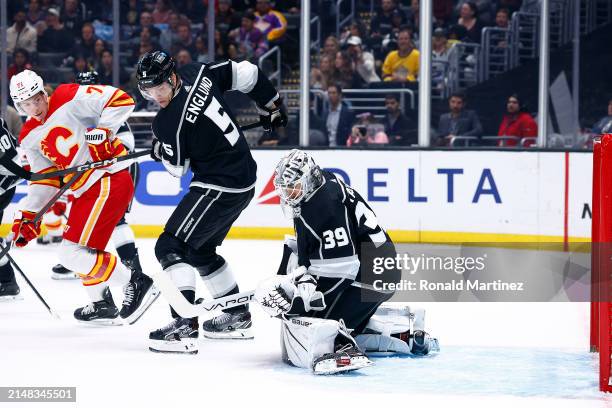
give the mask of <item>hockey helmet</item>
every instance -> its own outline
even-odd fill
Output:
[[[92,70],[91,71],[79,72],[76,77],[75,82],[80,85],[95,85],[100,83],[98,71]]]
[[[28,115],[20,106],[20,103],[42,92],[47,98],[47,94],[44,88],[43,79],[33,71],[27,69],[13,76],[10,81],[10,95],[16,108],[21,115]]]
[[[285,203],[293,207],[299,205],[301,201],[309,197],[323,182],[323,178],[320,167],[314,161],[308,153],[294,148],[291,152],[280,161],[275,170],[274,183],[275,188],[281,199]]]
[[[147,89],[155,87],[165,83],[169,83],[174,91],[176,84],[172,83],[171,76],[175,72],[176,63],[173,57],[163,51],[148,52],[142,56],[138,62],[136,73],[138,83],[138,87],[141,93],[149,100]]]

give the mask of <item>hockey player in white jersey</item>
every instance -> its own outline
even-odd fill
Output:
[[[293,219],[296,238],[286,238],[283,257],[277,276],[262,282],[256,291],[256,297],[266,312],[282,319],[281,340],[284,361],[295,366],[313,369],[314,374],[328,374],[359,369],[371,364],[366,352],[386,352],[426,354],[438,344],[424,330],[424,311],[392,306],[380,307],[383,302],[389,300],[393,293],[376,291],[360,271],[362,252],[366,246],[378,256],[394,257],[396,253],[394,245],[386,232],[378,223],[377,217],[361,195],[332,173],[320,169],[306,152],[295,150],[281,160],[276,169],[274,183],[285,213]],[[400,278],[400,270],[390,269],[375,278],[388,282],[397,282]]]
[[[105,249],[115,227],[124,214],[134,192],[134,186],[127,169],[129,162],[123,161],[106,167],[69,175],[62,179],[48,179],[29,183],[27,196],[21,203],[12,227],[16,247],[24,246],[40,234],[40,223],[32,223],[36,214],[56,192],[62,182],[78,177],[71,188],[74,198],[60,249],[60,259],[63,265],[79,274],[92,303],[75,311],[74,316],[78,321],[115,324],[118,316],[130,323],[135,322],[159,295],[150,278],[139,271],[132,271]],[[19,141],[33,172],[44,173],[79,165],[91,161],[98,161],[125,155],[127,150],[115,135],[133,110],[134,100],[122,90],[109,86],[83,86],[76,84],[63,84],[58,86],[49,98],[45,92],[42,79],[34,71],[26,70],[10,78],[10,95],[17,109],[29,117],[22,129]],[[108,285],[124,287],[123,305],[120,311],[115,307]]]

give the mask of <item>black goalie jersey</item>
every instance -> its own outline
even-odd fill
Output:
[[[338,177],[327,171],[322,171],[324,181],[322,186],[312,195],[301,203],[299,215],[293,220],[297,237],[299,264],[308,267],[308,272],[317,277],[318,283],[317,289],[324,293],[345,288],[354,282],[370,284],[362,281],[360,269],[361,252],[364,244],[376,251],[380,251],[381,256],[394,256],[395,252],[392,242],[387,234],[378,223],[376,215],[359,193],[347,185]],[[391,276],[392,281],[400,278],[397,276]]]
[[[0,118],[0,155],[10,159],[15,162],[19,161],[16,147],[17,142],[15,138],[8,129],[8,125],[4,119]],[[3,166],[0,165],[0,196],[8,190],[15,186],[18,182],[19,178],[9,171]]]
[[[270,82],[255,65],[245,61],[239,63],[229,60],[212,64],[193,63],[183,67],[178,71],[182,82],[181,89],[166,108],[160,110],[153,123],[153,132],[162,144],[162,160],[167,170],[176,177],[182,176],[190,166],[194,174],[191,186],[214,189],[229,192],[239,192],[246,191],[254,187],[256,176],[256,163],[252,157],[247,143],[224,99],[223,95],[226,91],[237,90],[247,94],[260,106],[266,106],[280,97]]]

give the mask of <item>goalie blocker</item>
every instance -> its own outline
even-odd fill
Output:
[[[294,149],[290,154],[281,160],[276,169],[274,182],[284,213],[293,219],[296,235],[286,239],[278,275],[262,282],[256,291],[256,298],[266,312],[273,316],[282,318],[281,340],[284,361],[295,366],[312,369],[315,374],[328,374],[359,369],[372,364],[365,353],[378,352],[405,353],[423,355],[437,349],[437,342],[431,339],[424,329],[424,310],[411,312],[408,308],[381,307],[382,303],[390,298],[393,293],[377,291],[360,273],[361,245],[367,243],[382,257],[394,257],[396,253],[394,245],[388,235],[378,223],[376,216],[360,194],[330,172],[322,171],[307,153]],[[391,269],[376,277],[386,282],[399,282],[400,270]],[[369,291],[366,302],[362,291]]]

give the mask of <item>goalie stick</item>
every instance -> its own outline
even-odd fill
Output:
[[[167,272],[161,271],[154,272],[152,277],[157,287],[173,309],[182,317],[186,318],[195,317],[200,315],[233,307],[249,303],[255,301],[254,295],[255,291],[247,291],[215,299],[208,300],[195,305],[188,302],[171,280]]]
[[[0,158],[0,164],[16,176],[31,181],[35,181],[54,178],[67,175],[72,173],[85,171],[105,167],[122,161],[134,159],[149,155],[150,151],[148,150],[149,149],[113,158],[95,162],[89,162],[81,165],[60,170],[47,173],[34,173],[27,170],[3,155]],[[243,131],[251,129],[261,126],[261,121],[239,127]]]

